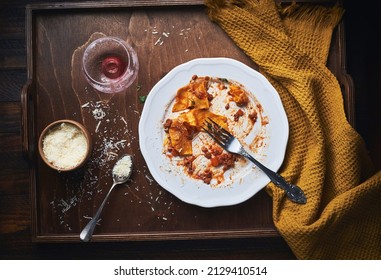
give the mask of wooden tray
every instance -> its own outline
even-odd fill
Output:
[[[150,90],[166,73],[179,64],[200,57],[231,57],[255,68],[255,64],[243,53],[219,27],[208,19],[202,1],[127,1],[123,3],[102,2],[31,5],[26,8],[27,20],[28,81],[22,91],[22,131],[23,149],[30,162],[30,177],[33,241],[48,242],[79,241],[79,233],[95,212],[112,184],[110,170],[117,156],[126,153],[134,154],[135,167],[131,182],[126,186],[120,186],[115,189],[103,211],[100,223],[94,233],[93,241],[194,239],[279,236],[272,220],[272,205],[270,197],[263,190],[248,201],[235,206],[207,209],[187,204],[174,197],[158,185],[152,178],[139,149],[138,140],[138,122],[143,106],[140,97],[148,94]],[[132,44],[138,54],[140,65],[138,77],[129,89],[122,93],[113,95],[98,93],[87,84],[81,71],[80,60],[85,47],[90,41],[104,34],[123,38]],[[48,168],[39,157],[36,146],[39,135],[45,126],[51,122],[63,118],[73,119],[84,124],[92,134],[94,145],[93,153],[88,164],[79,171],[67,173],[58,173]],[[345,103],[349,118],[353,121],[352,90],[350,78],[345,74],[342,24],[334,35],[329,63],[331,68],[342,83],[345,90]]]

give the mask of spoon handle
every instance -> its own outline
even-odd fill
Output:
[[[116,183],[114,183],[107,194],[102,203],[95,214],[92,218],[84,228],[80,234],[80,239],[85,242],[90,241],[100,215],[109,196],[114,187],[115,187]]]

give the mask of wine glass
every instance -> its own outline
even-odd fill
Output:
[[[137,55],[134,49],[124,41],[122,39],[115,37],[102,37],[90,43],[84,53],[82,60],[82,67],[85,77],[91,86],[97,90],[104,93],[113,93],[120,92],[128,88],[136,78],[139,67]]]

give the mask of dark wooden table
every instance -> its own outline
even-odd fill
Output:
[[[291,259],[295,258],[292,252],[281,237],[242,238],[203,240],[143,241],[105,242],[87,244],[75,243],[33,243],[31,228],[31,202],[29,185],[28,162],[22,157],[21,144],[21,117],[20,92],[27,79],[26,69],[25,4],[47,2],[20,0],[18,1],[2,1],[0,5],[0,196],[0,259],[86,259],[90,258],[101,259]],[[371,154],[377,166],[381,167],[381,124],[380,57],[380,3],[358,5],[358,1],[344,1],[344,6],[347,10],[344,19],[346,28],[347,48],[347,71],[353,78],[355,86],[355,113],[356,127],[367,143]]]

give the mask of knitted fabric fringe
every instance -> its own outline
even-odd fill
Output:
[[[270,183],[267,189],[273,200],[273,219],[277,228],[297,257],[301,259],[381,259],[381,171],[376,173],[369,158],[363,140],[347,121],[344,110],[341,89],[335,77],[326,66],[326,62],[333,30],[344,12],[339,7],[301,6],[294,4],[283,9],[272,0],[207,0],[206,4],[210,18],[221,26],[242,50],[258,65],[260,70],[277,90],[280,95],[288,117],[290,131],[286,157],[280,171],[286,179],[300,186],[306,193],[308,200],[306,205],[298,205],[287,199],[283,192]]]

